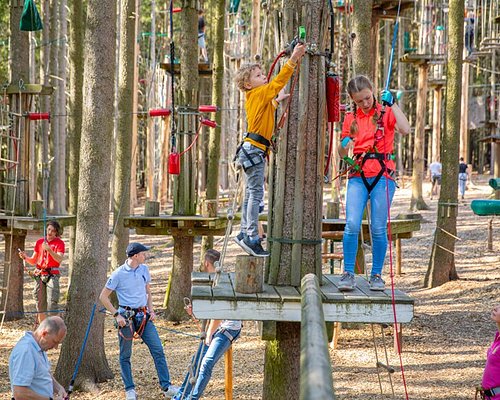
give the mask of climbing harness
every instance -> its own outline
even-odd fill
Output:
[[[125,340],[128,341],[140,339],[143,333],[147,323],[150,319],[150,315],[147,311],[146,307],[134,308],[119,305],[125,310],[119,314],[126,319],[126,325],[123,327],[119,326],[116,320],[114,321],[115,327],[117,327],[119,335]],[[122,331],[127,328],[130,329],[131,336],[125,336]],[[137,325],[137,319],[140,318],[140,321]]]

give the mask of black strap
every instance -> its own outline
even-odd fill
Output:
[[[261,135],[257,133],[249,132],[247,132],[245,137],[244,140],[246,139],[250,139],[256,142],[265,146],[267,151],[271,144],[272,143]]]
[[[391,159],[392,155],[391,153],[376,153],[371,152],[363,154],[355,154],[354,156],[358,158],[363,157],[360,167],[361,168],[360,175],[369,195],[371,192],[380,180],[386,171],[390,173],[390,171],[385,165],[384,161]],[[381,168],[379,172],[372,183],[370,184],[367,179],[364,173],[363,168],[365,162],[370,159],[375,159],[379,161]]]

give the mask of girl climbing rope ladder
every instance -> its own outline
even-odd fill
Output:
[[[370,284],[370,290],[382,291],[386,288],[381,276],[388,244],[387,224],[389,210],[395,190],[393,153],[395,128],[402,134],[409,134],[410,126],[406,117],[395,103],[392,94],[386,89],[382,94],[383,106],[377,102],[373,92],[373,85],[367,77],[360,75],[352,79],[347,86],[347,91],[353,102],[353,113],[347,113],[343,125],[339,153],[350,166],[350,171],[347,188],[346,209],[346,224],[343,237],[344,273],[339,283],[339,289],[346,291],[353,290],[355,286],[354,268],[358,246],[358,239],[364,210],[369,198],[371,207],[371,234],[373,257]],[[352,149],[353,157],[348,156]]]

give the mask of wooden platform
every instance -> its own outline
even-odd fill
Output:
[[[72,215],[47,215],[46,220],[27,216],[14,216],[0,215],[0,233],[9,233],[12,228],[16,230],[35,231],[43,231],[45,221],[55,220],[63,227],[76,225],[76,216]]]
[[[432,61],[436,62],[437,61],[446,61],[446,55],[444,54],[423,54],[409,53],[405,53],[400,59],[401,62],[416,64],[423,64],[428,63]]]
[[[6,89],[6,94],[16,94],[23,93],[21,94],[42,95],[49,95],[53,93],[54,89],[52,86],[45,86],[41,84],[32,84],[26,83],[21,89],[18,84],[13,84],[9,85]]]
[[[301,321],[301,305],[300,288],[288,286],[271,286],[264,283],[264,292],[256,294],[242,294],[234,291],[234,274],[222,273],[217,286],[211,286],[215,274],[199,273],[192,273],[192,295],[193,313],[200,319],[227,319],[269,321]],[[357,288],[352,292],[339,292],[337,285],[341,275],[323,275],[321,290],[323,297],[323,309],[326,322],[336,322],[382,323],[393,324],[394,320],[390,288],[383,292],[374,292],[369,290],[368,282],[361,276],[356,276]],[[401,291],[396,290],[396,308],[398,323],[408,323],[413,319],[414,300]]]
[[[227,218],[222,216],[214,217],[205,217],[197,215],[193,216],[170,215],[148,216],[139,215],[137,216],[130,216],[124,217],[124,227],[135,229],[137,234],[146,235],[162,235],[185,236],[200,236],[205,235],[220,236],[224,235],[227,223]]]

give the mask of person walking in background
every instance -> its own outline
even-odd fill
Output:
[[[434,196],[435,196],[439,198],[441,183],[442,171],[442,164],[438,161],[433,161],[429,166],[429,171],[431,183],[432,184],[431,189],[431,194],[430,198],[432,201]]]
[[[365,76],[359,75],[349,81],[347,91],[353,103],[353,112],[346,114],[343,124],[339,154],[343,158],[354,163],[357,168],[352,168],[348,179],[346,199],[346,223],[343,237],[344,271],[338,285],[339,290],[346,291],[353,290],[356,285],[354,270],[358,245],[358,239],[364,210],[369,198],[371,209],[371,233],[373,257],[369,288],[374,291],[385,291],[385,281],[381,278],[388,244],[387,224],[388,213],[394,194],[396,186],[393,175],[395,168],[393,157],[395,132],[396,128],[401,134],[409,134],[410,126],[406,117],[394,101],[393,95],[388,91],[382,92],[382,101],[385,107],[384,114],[382,104],[378,103],[373,92],[373,83]],[[354,159],[349,159],[349,153],[352,149]]]
[[[458,174],[459,182],[459,192],[461,196],[461,199],[464,200],[464,198],[468,176],[468,172],[467,171],[468,167],[466,163],[464,162],[464,158],[460,156],[459,169],[459,176]]]
[[[57,221],[47,221],[46,237],[38,239],[35,245],[33,253],[31,257],[27,256],[26,252],[19,250],[19,255],[25,262],[36,267],[33,276],[35,280],[35,287],[33,293],[38,314],[38,322],[42,321],[47,317],[46,312],[57,310],[60,296],[60,264],[64,258],[65,248],[65,244],[60,238],[62,231],[61,227]]]
[[[131,367],[132,345],[134,337],[137,334],[148,347],[154,361],[160,385],[165,396],[169,398],[177,393],[178,388],[171,385],[169,372],[161,341],[153,321],[156,317],[153,306],[150,286],[151,280],[149,269],[144,263],[150,248],[140,243],[129,243],[126,251],[127,259],[124,264],[115,270],[109,278],[99,297],[102,304],[115,317],[118,330],[121,375],[125,388],[126,400],[137,400]],[[110,301],[110,295],[115,290],[119,305],[117,310]]]
[[[202,60],[206,63],[208,63],[208,55],[206,46],[206,42],[205,37],[206,39],[205,31],[206,25],[204,17],[204,12],[200,9],[198,12],[198,46],[200,50],[202,58]]]
[[[496,323],[497,329],[494,340],[487,352],[487,357],[481,385],[478,389],[482,399],[491,400],[500,400],[500,305],[496,305],[491,312],[491,319]]]
[[[9,358],[9,377],[11,384],[12,397],[16,400],[35,399],[47,399],[62,400],[66,398],[67,394],[63,387],[53,376],[51,372],[51,365],[48,359],[46,352],[51,349],[57,349],[58,345],[63,341],[66,335],[67,329],[63,320],[57,316],[53,316],[43,320],[34,332],[27,331],[14,347]]]

